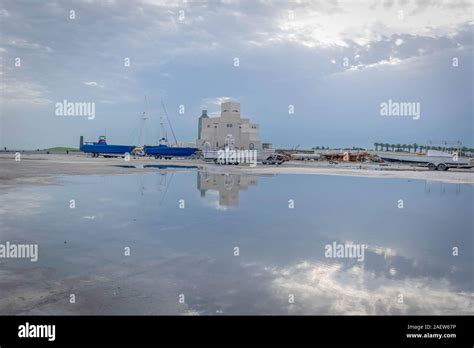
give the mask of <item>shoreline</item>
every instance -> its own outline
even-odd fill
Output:
[[[285,174],[346,176],[389,179],[400,179],[432,181],[456,184],[474,184],[474,169],[451,169],[445,172],[431,171],[427,169],[400,164],[394,165],[382,165],[375,163],[362,163],[348,162],[336,164],[330,164],[326,162],[300,161],[286,162],[280,166],[263,165],[259,164],[255,167],[246,166],[218,165],[195,159],[160,160],[139,158],[126,161],[121,158],[91,158],[82,153],[74,154],[45,154],[23,153],[20,161],[15,161],[13,153],[0,153],[0,187],[28,184],[50,184],[54,178],[63,175],[103,175],[132,174],[157,171],[155,168],[144,168],[144,166],[151,165],[178,166],[167,170],[189,170],[189,168],[179,168],[179,166],[193,167],[213,173],[221,173],[249,175],[270,175]]]

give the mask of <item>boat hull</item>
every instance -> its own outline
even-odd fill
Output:
[[[82,146],[81,151],[85,153],[104,154],[108,154],[123,155],[127,153],[132,153],[132,152],[135,147],[136,146],[122,145],[112,145],[92,144],[86,144]]]
[[[404,155],[386,154],[382,154],[378,156],[388,162],[397,162],[417,164],[422,165],[426,165],[432,163],[436,165],[441,164],[456,166],[465,166],[470,164],[469,158],[459,157],[456,162],[451,156],[438,156],[416,155]]]
[[[179,147],[157,146],[149,146],[144,148],[145,154],[149,156],[172,157],[188,157],[192,155],[198,151],[198,148],[184,147]]]

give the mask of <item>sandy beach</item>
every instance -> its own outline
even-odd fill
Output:
[[[200,160],[187,160],[183,159],[169,160],[160,160],[139,158],[126,161],[122,158],[90,158],[83,154],[46,154],[22,153],[20,161],[15,161],[13,153],[0,153],[0,185],[13,186],[23,184],[44,184],[51,183],[55,177],[62,175],[105,175],[126,174],[155,171],[156,168],[145,167],[149,165],[165,165],[172,166],[169,170],[186,170],[186,168],[179,168],[179,166],[190,167],[196,167],[211,173],[231,173],[261,175],[292,174],[348,176],[378,178],[420,180],[462,184],[474,184],[474,169],[451,169],[445,172],[431,171],[425,168],[402,165],[391,165],[372,163],[348,163],[330,164],[326,162],[313,162],[293,161],[284,163],[280,166],[275,166],[258,164],[255,168],[247,165],[218,165]]]

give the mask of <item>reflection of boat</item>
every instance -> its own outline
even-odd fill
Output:
[[[98,142],[83,142],[83,135],[80,138],[80,150],[85,153],[91,153],[93,157],[97,157],[102,154],[105,157],[112,155],[123,155],[127,153],[131,154],[135,148],[135,146],[123,145],[111,145],[107,144],[106,137],[104,136],[100,136]]]
[[[143,165],[143,168],[147,168],[166,169],[196,169],[199,167],[195,166],[191,166],[177,165],[161,165],[157,164],[155,165]]]
[[[470,164],[470,159],[466,157],[457,157],[453,154],[450,154],[442,151],[428,150],[428,153],[422,153],[414,155],[392,154],[380,154],[379,157],[388,162],[396,162],[409,163],[413,164],[427,167],[431,170],[447,170],[450,168],[468,168],[472,167]]]

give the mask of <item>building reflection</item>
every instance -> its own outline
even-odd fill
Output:
[[[207,190],[216,191],[219,193],[219,205],[232,207],[238,205],[239,199],[239,191],[246,190],[250,186],[257,186],[257,176],[253,175],[245,175],[222,173],[215,174],[202,171],[197,171],[197,187],[201,194],[201,197],[205,197]]]

